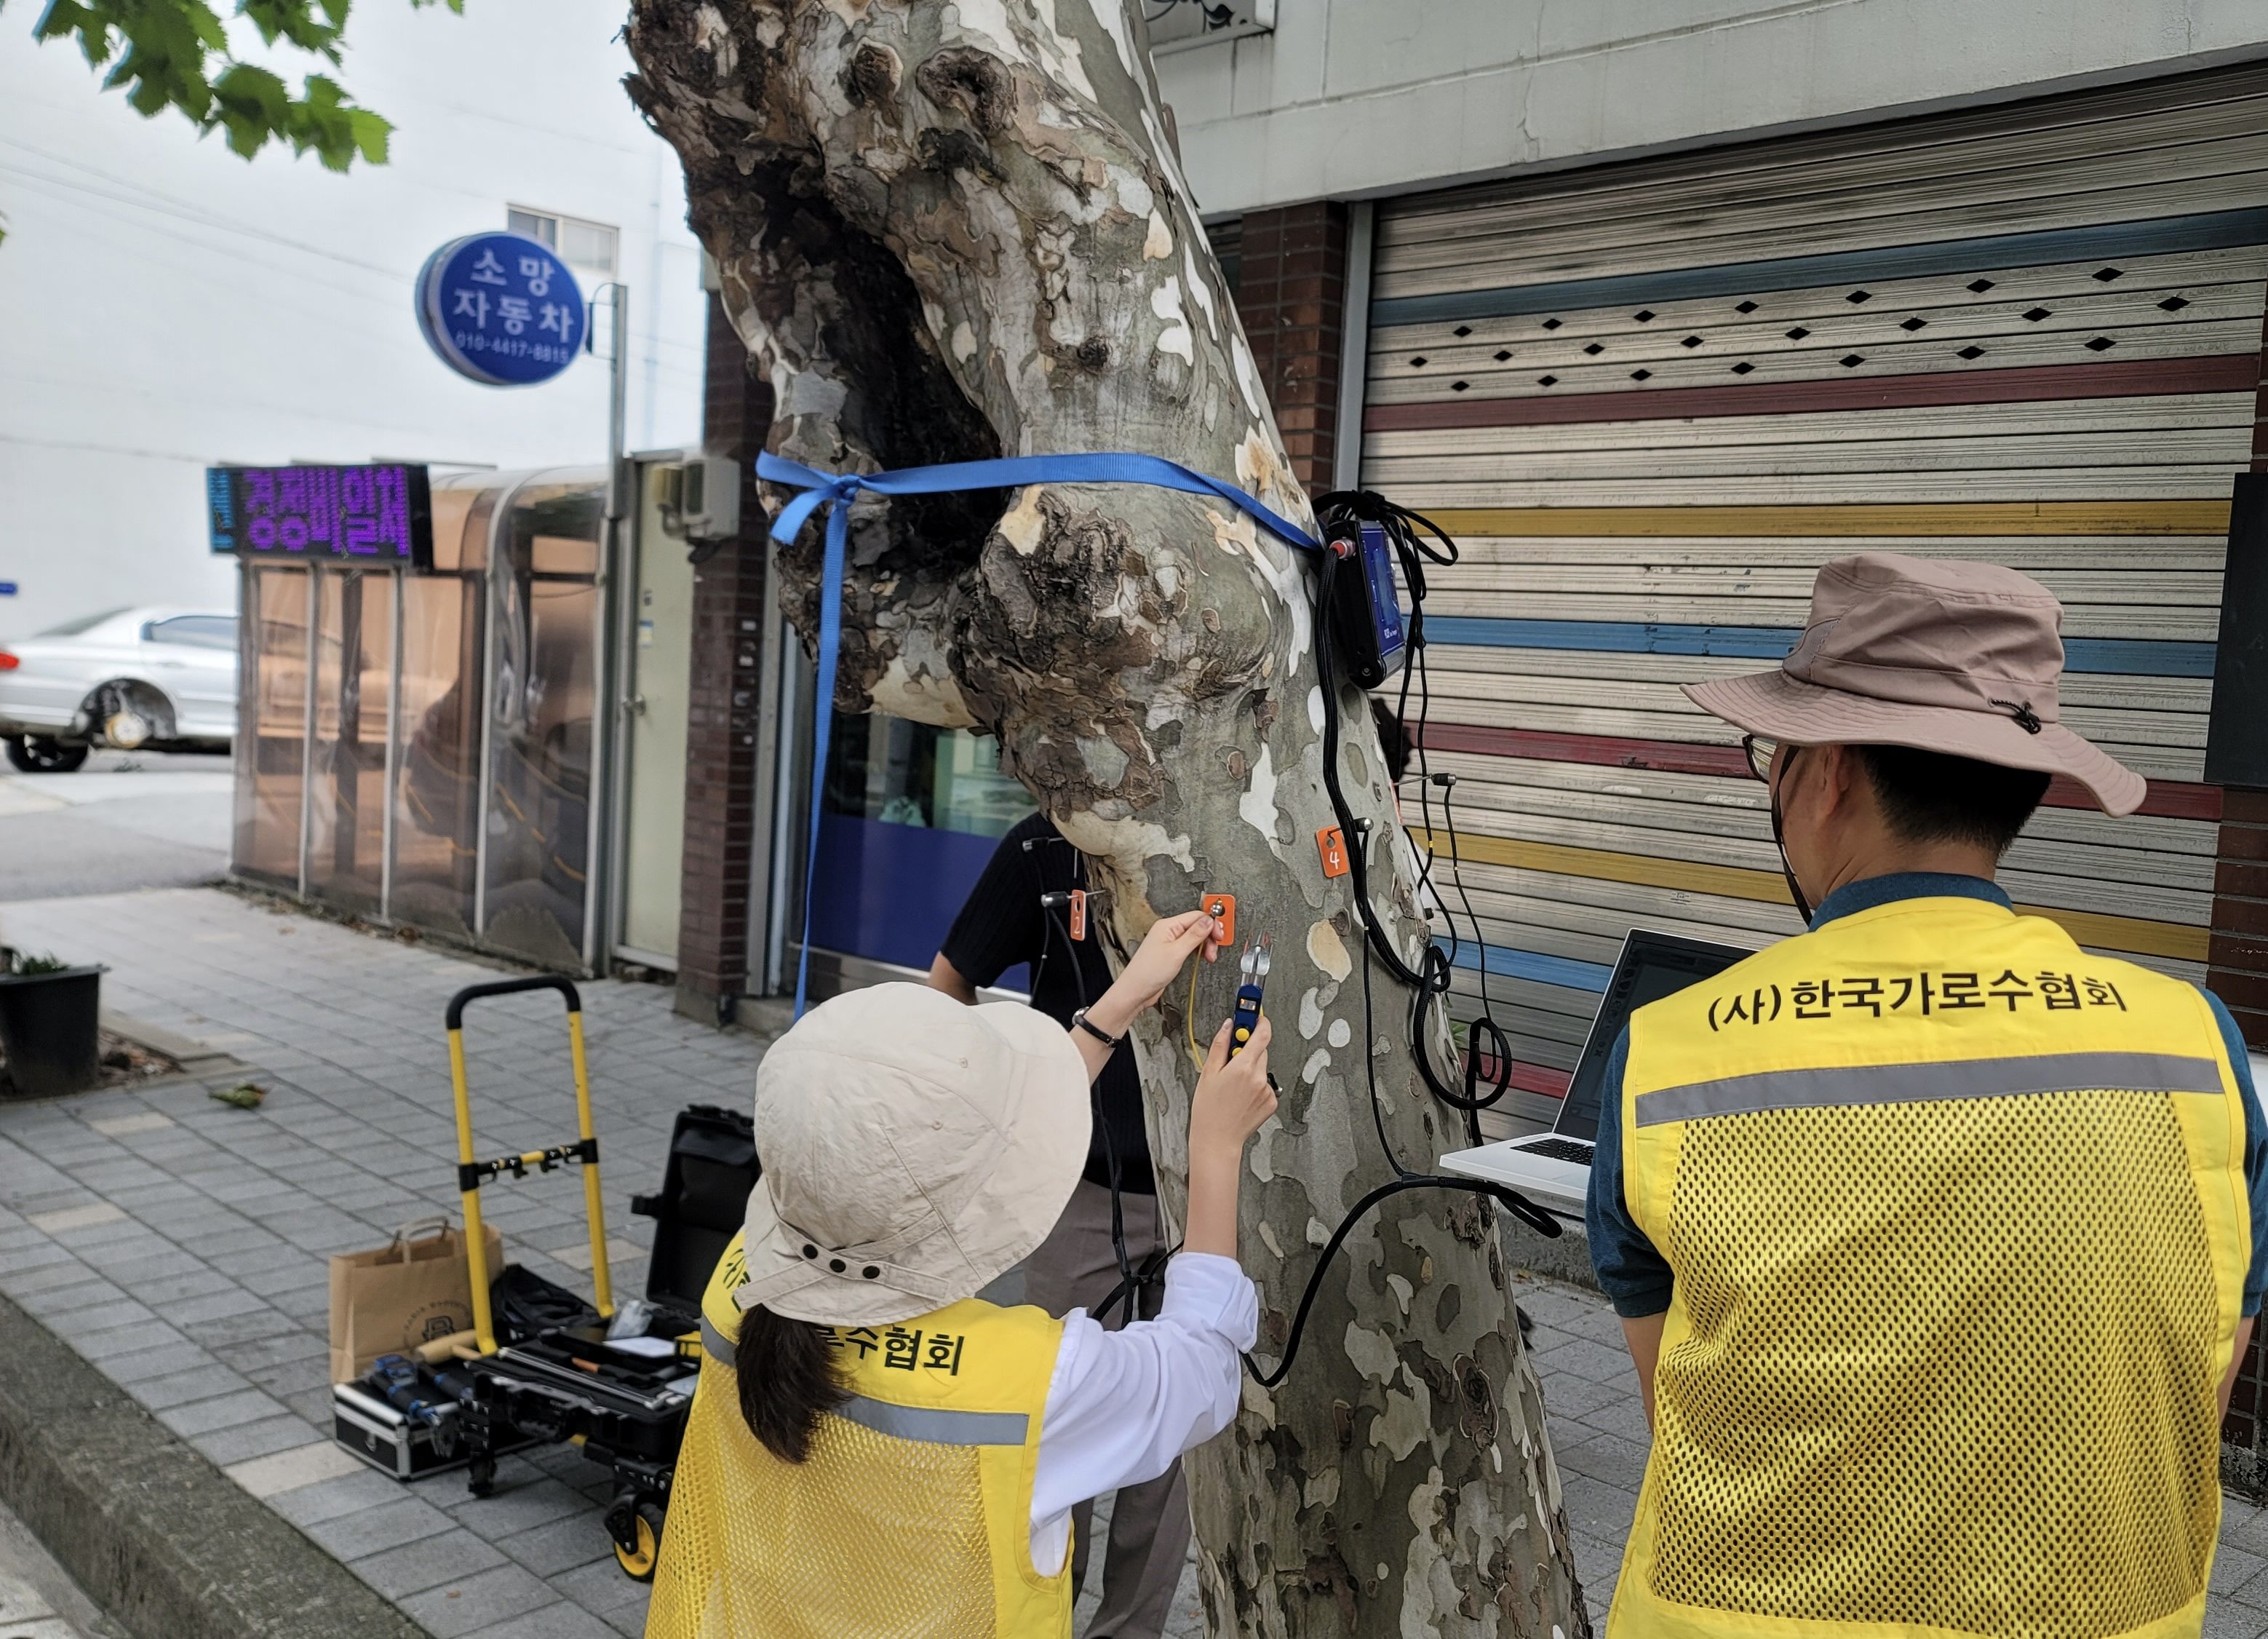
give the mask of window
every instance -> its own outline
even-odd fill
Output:
[[[611,280],[615,276],[618,233],[616,228],[581,219],[512,206],[507,211],[507,230],[537,240],[555,250],[576,274],[600,281]]]
[[[219,616],[184,616],[150,623],[144,629],[144,640],[232,652],[238,648],[237,624],[234,617]]]

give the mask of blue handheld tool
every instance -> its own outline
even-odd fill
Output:
[[[1248,1045],[1261,1016],[1263,996],[1263,984],[1270,966],[1270,941],[1256,935],[1248,945],[1241,956],[1239,967],[1242,980],[1236,995],[1236,1003],[1233,1016],[1229,1057],[1233,1058]]]

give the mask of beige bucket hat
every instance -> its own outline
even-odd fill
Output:
[[[1831,560],[1816,575],[1807,630],[1778,670],[1683,686],[1694,703],[1750,734],[1794,744],[1886,744],[1945,753],[2000,765],[2072,777],[2112,816],[2130,815],[2145,798],[2146,781],[2059,723],[2058,682],[2064,665],[2059,602],[2043,585],[2015,571],[1991,565],[1871,552]]]
[[[763,1170],[748,1200],[744,1241],[748,1280],[734,1295],[742,1310],[760,1303],[780,1316],[823,1325],[880,1325],[908,1318],[971,1296],[1032,1251],[1056,1224],[1086,1166],[1092,1128],[1087,1067],[1061,1024],[1020,1003],[968,1006],[924,986],[899,982],[846,993],[814,1008],[766,1052],[758,1072],[753,1124]]]

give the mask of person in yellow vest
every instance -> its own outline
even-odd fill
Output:
[[[2115,817],[2140,805],[2146,783],[2059,721],[2060,605],[2034,580],[2001,567],[1871,552],[1831,562],[1818,573],[1807,630],[1779,670],[1686,686],[1696,703],[1744,731],[1805,933],[1635,1013],[1612,1061],[1587,1215],[1594,1264],[1624,1324],[1654,1437],[1607,1632],[1616,1639],[1741,1635],[2091,1639],[2199,1634],[2220,1517],[2218,1428],[2262,1298],[2264,1125],[2242,1041],[2220,1001],[2183,979],[2084,949],[2050,914],[2019,911],[1992,880],[1998,862],[2059,774]]]
[[[1129,1025],[1213,934],[1211,919],[1195,913],[1159,921],[1103,998],[1069,1029],[1019,1003],[968,1006],[924,985],[888,984],[837,996],[814,1009],[769,1050],[759,1068],[754,1123],[762,1175],[703,1299],[702,1370],[674,1483],[645,1630],[653,1639],[1069,1639],[1075,1592],[1068,1566],[1072,1507],[1091,1496],[1152,1478],[1233,1420],[1242,1355],[1256,1335],[1256,1292],[1235,1260],[1242,1148],[1276,1106],[1267,1074],[1268,1022],[1233,1060],[1224,1023],[1191,1099],[1184,1232],[1157,1317],[1108,1333],[1087,1314],[996,1306],[976,1295],[1039,1245],[1063,1212],[1088,1159],[1091,1082]]]

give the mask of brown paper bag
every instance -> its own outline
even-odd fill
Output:
[[[383,1355],[410,1352],[422,1344],[468,1329],[473,1323],[467,1239],[443,1216],[406,1224],[386,1247],[331,1257],[329,1266],[329,1368],[333,1382],[347,1382],[362,1376]],[[504,1266],[501,1236],[493,1227],[483,1226],[488,1278],[493,1281]]]

